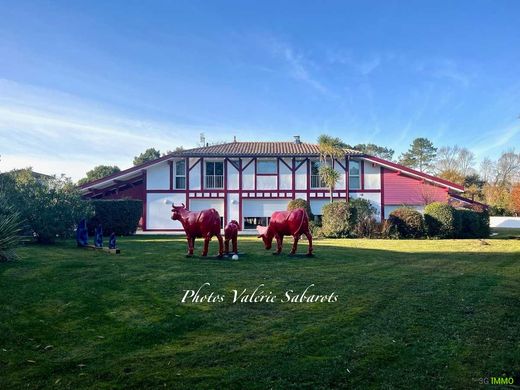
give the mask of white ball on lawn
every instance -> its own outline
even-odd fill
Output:
[[[237,254],[234,254],[232,257],[233,260],[238,260],[239,258]]]

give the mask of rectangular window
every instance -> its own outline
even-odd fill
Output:
[[[321,165],[320,161],[314,160],[316,161],[311,161],[311,188],[325,188],[326,186],[324,182],[321,178],[319,173],[320,165]]]
[[[175,163],[175,188],[178,189],[185,189],[186,187],[186,167],[185,160],[180,160]]]
[[[355,160],[350,160],[349,165],[349,189],[354,190],[359,189],[361,188],[360,181],[360,162]]]
[[[277,164],[276,160],[257,160],[257,174],[269,174],[276,175],[277,173]]]
[[[207,161],[205,168],[205,188],[223,188],[224,178],[223,174],[224,170],[223,161]]]
[[[244,217],[244,229],[255,229],[258,225],[267,227],[269,225],[270,217]]]

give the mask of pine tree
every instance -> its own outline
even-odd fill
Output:
[[[434,147],[432,142],[426,138],[416,138],[410,146],[409,150],[401,155],[399,161],[400,164],[416,169],[422,172],[431,172],[433,168],[433,163],[436,156],[437,148]]]
[[[149,148],[142,153],[138,156],[134,157],[133,164],[135,166],[145,163],[145,162],[154,160],[160,158],[161,154],[159,150],[157,150],[154,148]]]

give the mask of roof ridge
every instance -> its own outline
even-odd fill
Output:
[[[297,143],[293,141],[233,141],[204,146],[200,146],[173,153],[169,156],[182,155],[186,156],[192,153],[198,154],[219,155],[217,156],[227,155],[252,155],[265,156],[288,155],[315,155],[319,154],[319,147],[318,143],[302,142]],[[352,148],[342,148],[345,154],[356,155],[363,155],[363,152]]]

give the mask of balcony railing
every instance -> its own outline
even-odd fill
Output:
[[[321,178],[320,175],[311,175],[311,188],[325,188],[326,186],[324,182]]]
[[[223,181],[224,176],[222,175],[206,175],[205,178],[205,188],[212,189],[219,189],[223,188],[224,179]]]

